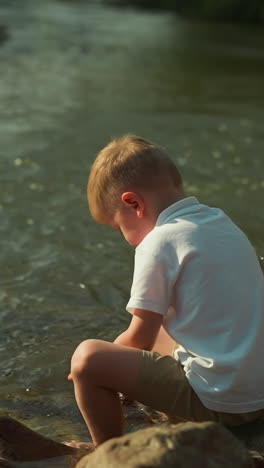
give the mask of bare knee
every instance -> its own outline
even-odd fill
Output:
[[[101,340],[90,339],[82,342],[80,344],[76,349],[72,357],[71,362],[71,374],[73,381],[93,374],[96,368],[97,364],[97,359],[98,353],[101,347]]]

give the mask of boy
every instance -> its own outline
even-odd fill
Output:
[[[247,238],[221,210],[200,204],[196,197],[185,197],[181,175],[164,150],[155,144],[134,135],[127,135],[111,142],[99,153],[91,169],[88,184],[88,203],[93,218],[120,231],[129,244],[136,246],[134,278],[127,310],[133,315],[129,327],[112,343],[96,340],[87,340],[80,344],[73,355],[69,379],[73,380],[76,400],[93,440],[95,446],[122,433],[122,411],[118,392],[169,415],[173,420],[212,420],[228,424],[240,424],[264,416],[264,367],[262,363],[264,319],[264,280],[255,252]],[[180,346],[174,350],[176,341]]]

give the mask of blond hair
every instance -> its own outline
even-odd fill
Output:
[[[133,134],[129,134],[113,140],[99,152],[91,168],[88,181],[87,194],[89,207],[91,214],[96,221],[104,223],[108,221],[115,212],[120,203],[120,197],[123,192],[137,189],[152,190],[159,191],[172,184],[179,189],[182,185],[182,179],[180,173],[163,148],[151,142]]]

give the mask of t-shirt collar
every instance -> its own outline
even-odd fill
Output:
[[[193,206],[199,204],[199,202],[197,198],[193,196],[192,196],[180,200],[174,203],[161,212],[158,217],[156,222],[156,226],[159,226],[169,221],[169,220],[183,215],[186,214],[193,209]]]

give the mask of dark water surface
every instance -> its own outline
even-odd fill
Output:
[[[137,132],[166,146],[182,171],[188,193],[198,196],[203,202],[223,208],[248,234],[260,257],[264,255],[264,211],[263,207],[264,179],[264,142],[263,119],[264,89],[264,29],[184,22],[170,13],[143,12],[130,9],[117,9],[82,1],[1,0],[0,9],[0,24],[8,26],[9,38],[0,48],[0,224],[1,246],[0,301],[1,333],[0,342],[1,364],[0,405],[4,413],[10,414],[45,434],[62,440],[71,437],[86,438],[86,430],[73,401],[72,387],[66,380],[70,356],[79,342],[90,337],[112,340],[126,325],[129,318],[125,310],[132,275],[133,251],[118,234],[93,223],[87,211],[85,192],[88,169],[96,153],[111,137],[127,132]]]

